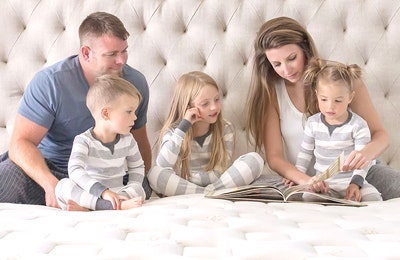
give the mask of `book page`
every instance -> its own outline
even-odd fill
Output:
[[[285,200],[293,194],[298,193],[302,193],[308,190],[309,190],[310,184],[305,184],[301,185],[295,185],[290,187],[285,190],[284,191],[283,193],[285,197]]]
[[[309,201],[304,201],[302,202],[311,203],[315,203],[325,205],[342,205],[358,207],[367,206],[367,204],[361,202],[338,198],[334,196],[327,194],[321,193],[317,193],[310,191],[306,191],[304,192],[300,192],[303,194],[307,194],[315,197],[315,200]],[[295,194],[296,192],[293,193],[288,196]]]
[[[205,197],[213,198],[232,199],[241,199],[248,200],[252,199],[257,200],[263,200],[284,201],[284,196],[281,191],[277,188],[272,186],[265,186],[261,185],[257,186],[247,185],[245,186],[237,187],[218,190],[207,193]]]
[[[320,174],[315,176],[313,183],[313,184],[323,181],[332,177],[342,171],[342,169],[344,161],[344,152],[342,152],[330,165],[324,172]]]
[[[209,198],[224,199],[235,201],[250,201],[273,202],[303,202],[300,194],[306,193],[316,197],[316,201],[310,202],[308,203],[316,203],[326,205],[336,205],[363,206],[367,205],[362,203],[338,198],[327,194],[317,193],[310,190],[311,184],[306,184],[302,185],[296,185],[288,188],[283,191],[276,187],[267,185],[249,185],[238,187],[223,189],[210,192],[204,196]],[[323,174],[318,175],[313,184],[330,178],[341,172],[344,161],[344,153],[341,153]],[[292,196],[297,193],[300,196]]]
[[[312,183],[312,184],[295,185],[285,190],[283,193],[286,198],[291,197],[289,196],[296,193],[305,192],[313,192],[309,190],[309,189],[311,185],[328,179],[334,176],[340,172],[342,168],[344,160],[344,152],[342,152],[329,166],[322,174],[316,175]]]

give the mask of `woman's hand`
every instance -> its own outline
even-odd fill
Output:
[[[371,162],[365,155],[362,151],[359,151],[353,150],[345,160],[342,170],[345,171],[352,171],[358,169],[362,169],[368,166]]]
[[[282,178],[282,181],[285,186],[292,187],[294,185],[296,184],[292,181],[288,179],[284,178]]]

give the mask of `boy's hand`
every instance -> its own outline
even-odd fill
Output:
[[[358,185],[351,183],[348,187],[346,191],[346,194],[345,199],[356,201],[360,202],[362,197],[361,196],[360,187]]]
[[[102,193],[101,197],[105,200],[107,200],[111,202],[114,210],[120,210],[121,208],[121,201],[123,200],[127,200],[128,198],[124,196],[118,194],[108,189],[107,189]]]

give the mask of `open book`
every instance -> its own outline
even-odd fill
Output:
[[[249,201],[272,202],[304,202],[301,198],[303,194],[307,194],[308,197],[313,199],[308,203],[316,203],[326,205],[339,205],[354,206],[358,207],[367,205],[364,203],[338,198],[329,194],[312,192],[309,188],[309,184],[304,185],[299,185],[293,186],[284,190],[280,190],[279,188],[272,186],[266,186],[262,185],[254,186],[250,185],[213,191],[205,195],[209,198],[224,199],[235,201]],[[317,175],[314,179],[313,183],[325,180],[332,177],[340,172],[344,161],[343,152],[328,168],[324,173]]]

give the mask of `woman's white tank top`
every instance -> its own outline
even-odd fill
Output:
[[[296,160],[303,138],[305,120],[304,114],[297,109],[291,101],[289,96],[285,85],[284,80],[279,80],[275,86],[279,108],[281,133],[282,135],[284,146],[286,159],[293,164],[295,164]]]

